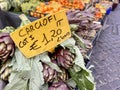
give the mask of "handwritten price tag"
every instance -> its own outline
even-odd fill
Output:
[[[46,16],[46,17],[39,19],[23,27],[16,30],[10,34],[11,37],[17,46],[24,55],[28,58],[35,56],[48,50],[54,47],[68,39],[70,37],[71,37],[70,27],[66,16],[65,12],[61,11],[63,12],[58,12],[54,14]]]

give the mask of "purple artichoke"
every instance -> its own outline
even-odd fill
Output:
[[[73,66],[73,62],[75,57],[75,55],[71,53],[69,49],[65,48],[66,49],[60,48],[55,54],[57,59],[58,65],[63,67],[67,69]]]
[[[4,81],[0,79],[0,90],[3,90],[7,83]]]
[[[56,82],[51,85],[48,89],[49,90],[70,90],[66,84],[64,82],[60,81],[61,82]]]
[[[15,50],[15,46],[14,43],[10,37],[9,33],[0,33],[0,60],[2,60],[4,62],[9,58],[13,56]]]
[[[55,79],[57,75],[57,71],[53,69],[49,66],[47,64],[43,63],[43,74],[45,82],[46,83],[51,82]]]
[[[60,68],[62,72],[59,72],[57,76],[59,80],[66,81],[68,78],[68,73],[66,69],[62,67]]]

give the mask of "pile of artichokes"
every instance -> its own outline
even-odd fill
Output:
[[[70,90],[65,82],[69,79],[68,76],[69,78],[69,74],[67,70],[73,66],[74,65],[73,60],[74,62],[75,55],[73,53],[72,54],[68,48],[66,48],[58,47],[56,51],[52,54],[52,57],[51,62],[55,63],[56,65],[60,67],[61,71],[62,72],[58,72],[50,67],[50,66],[44,63],[42,63],[43,67],[43,75],[45,83],[52,83],[52,84],[49,88],[48,90]]]
[[[44,89],[42,89],[42,86],[47,85],[47,89],[46,90],[76,90],[76,88],[80,88],[78,90],[94,90],[95,86],[94,80],[92,77],[91,73],[85,66],[85,64],[83,60],[84,53],[82,52],[88,53],[85,51],[91,48],[92,48],[92,44],[87,41],[85,43],[86,38],[83,38],[85,37],[81,35],[84,33],[84,31],[92,31],[91,29],[92,23],[96,32],[98,29],[98,27],[93,25],[99,25],[92,22],[95,20],[93,16],[86,14],[88,12],[85,12],[81,13],[80,11],[73,12],[71,12],[71,16],[73,16],[73,13],[77,18],[79,15],[79,19],[74,19],[76,23],[74,23],[78,26],[74,26],[77,28],[73,28],[73,26],[71,31],[73,36],[61,44],[55,47],[55,48],[54,52],[47,52],[47,54],[42,54],[28,59],[21,54],[21,58],[17,57],[20,55],[17,55],[18,51],[14,50],[17,48],[14,43],[10,37],[8,32],[1,32],[0,35],[0,57],[1,63],[0,74],[0,78],[3,80],[8,81],[8,83],[6,87],[5,86],[5,90],[16,90],[16,87],[13,86],[17,85],[15,84],[20,85],[18,84],[23,85],[22,88],[31,87],[31,84],[33,84],[37,77],[32,76],[34,70],[35,73],[38,69],[37,65],[39,62],[40,64],[38,66],[41,64],[42,69],[41,67],[39,71],[37,72],[42,76],[38,78],[42,78],[41,81],[44,80],[42,83],[42,85],[35,85],[35,88],[40,88],[40,90],[45,90]],[[21,18],[23,19],[21,25],[29,23],[29,20],[25,20],[27,19],[23,17]],[[16,82],[14,83],[9,80],[20,80],[19,82]],[[22,62],[23,66],[20,67],[18,62],[19,62],[20,59],[24,59],[20,61],[20,65]],[[27,84],[26,85],[25,79],[27,81],[26,77],[28,80]],[[20,84],[20,81],[24,81],[25,83],[22,83]],[[16,72],[16,77],[13,78],[12,75],[13,77]],[[79,36],[78,32],[82,32]],[[27,74],[31,74],[30,75],[27,77]],[[70,22],[71,22],[70,18],[68,18]],[[23,73],[26,74],[26,75],[23,75]],[[38,63],[34,63],[38,61]],[[26,65],[24,68],[24,64]],[[24,90],[28,90],[30,89],[26,89]],[[87,33],[86,37],[88,35]],[[50,60],[47,59],[51,58],[50,59]],[[29,65],[30,68],[28,68]],[[39,90],[37,89],[36,89],[34,90]],[[41,72],[42,70],[42,74]],[[88,78],[89,76],[89,80]],[[33,79],[33,83],[32,81]],[[71,83],[72,81],[72,85]],[[90,85],[90,89],[89,88]]]
[[[82,39],[86,46],[86,48],[84,48],[77,46],[79,47],[81,52],[83,53],[81,54],[85,57],[83,58],[86,58],[87,54],[89,51],[90,50],[92,49],[93,45],[93,40],[96,36],[98,32],[102,26],[100,21],[98,21],[95,17],[95,10],[97,10],[93,7],[90,8],[83,11],[78,10],[74,11],[71,11],[73,10],[67,12],[67,15],[69,22],[73,28],[75,28],[74,34],[77,34],[79,37],[80,38]]]

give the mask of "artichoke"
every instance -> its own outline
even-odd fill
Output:
[[[4,62],[9,58],[13,56],[15,50],[15,46],[13,41],[12,40],[9,35],[9,33],[2,33],[4,32],[0,33],[0,60]]]
[[[66,69],[62,67],[60,68],[62,72],[59,72],[57,76],[59,80],[65,81],[68,80],[68,73]]]
[[[4,87],[8,84],[6,82],[0,79],[0,90],[4,90]]]
[[[64,48],[60,48],[55,54],[57,61],[58,65],[64,67],[66,69],[67,69],[73,66],[73,62],[75,57],[75,55],[71,53],[69,49],[65,48],[64,50]]]
[[[8,59],[2,66],[0,69],[0,78],[3,80],[8,81],[8,79],[12,71],[12,66],[10,66],[11,62],[11,59]]]
[[[51,85],[48,89],[49,90],[70,90],[66,84],[62,81],[58,82],[56,82]]]
[[[57,75],[57,71],[53,69],[49,66],[47,64],[43,63],[43,74],[45,83],[51,82],[55,79]]]

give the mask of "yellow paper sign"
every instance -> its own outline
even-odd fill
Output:
[[[68,39],[70,36],[71,38],[71,33],[69,24],[65,12],[61,11],[63,12],[58,12],[54,14],[50,15],[47,16],[37,20],[23,27],[16,30],[10,34],[11,37],[17,46],[24,55],[28,58],[35,56],[48,50],[54,47]]]

